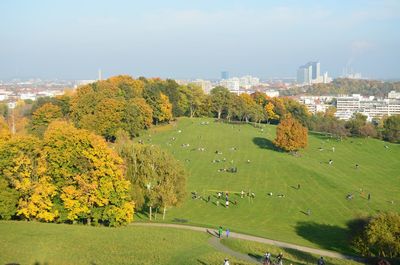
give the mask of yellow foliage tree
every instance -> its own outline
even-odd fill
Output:
[[[11,135],[9,128],[5,120],[1,115],[0,117],[0,145],[2,141],[3,142],[4,142],[10,139]]]
[[[93,134],[86,130],[77,129],[69,123],[61,121],[56,121],[51,124],[45,134],[43,145],[43,156],[45,159],[46,168],[45,170],[46,174],[52,177],[60,192],[60,198],[63,202],[63,206],[67,211],[67,218],[72,221],[80,221],[85,220],[89,225],[92,221],[101,222],[114,226],[132,221],[134,205],[129,196],[130,186],[130,182],[124,179],[123,170],[123,161],[114,151],[110,149],[102,138]],[[113,212],[119,214],[110,214],[111,208]]]
[[[272,102],[268,102],[265,106],[264,111],[265,109],[267,122],[268,124],[270,120],[275,120],[279,118],[279,116],[274,112],[274,108],[275,108],[273,103]]]
[[[160,106],[160,110],[161,114],[159,117],[159,121],[161,122],[166,121],[170,121],[172,118],[172,105],[169,100],[169,98],[165,95],[166,94],[160,93],[160,103],[159,101]]]
[[[40,168],[38,161],[40,154],[40,144],[39,140],[31,136],[17,136],[12,138],[0,147],[0,175],[3,175],[10,185],[16,189],[20,195],[19,202],[17,208],[17,214],[22,216],[29,220],[34,219],[48,222],[54,220],[58,215],[58,211],[53,206],[52,199],[56,194],[56,189],[48,176],[44,175]]]

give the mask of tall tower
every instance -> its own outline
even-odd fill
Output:
[[[100,68],[98,71],[98,81],[101,81],[102,79],[102,72]]]

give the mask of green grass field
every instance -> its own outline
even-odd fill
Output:
[[[104,227],[90,227],[74,225],[63,225],[28,222],[3,222],[0,225],[0,264],[43,265],[86,265],[100,265],[127,264],[132,265],[175,264],[179,265],[196,264],[202,265],[221,264],[225,257],[229,257],[233,264],[247,264],[218,251],[208,244],[209,235],[201,233],[174,229],[137,227],[108,228]]]
[[[224,258],[228,257],[232,265],[249,265],[250,263],[239,260],[217,250],[209,243],[210,235],[204,233],[171,228],[143,227],[132,226],[116,228],[80,226],[80,225],[49,224],[33,222],[22,222],[0,221],[0,264],[43,265],[73,265],[77,264],[100,265],[126,264],[135,265],[155,264],[160,265],[166,264],[183,265],[191,264],[206,265],[217,265],[223,263]],[[221,243],[236,251],[258,258],[268,249],[274,256],[282,250],[285,256],[285,264],[315,264],[317,256],[293,250],[283,249],[267,245],[234,239],[223,239]],[[327,258],[327,265],[359,265],[355,262]]]
[[[400,211],[400,146],[373,139],[349,138],[341,142],[318,134],[310,134],[308,147],[297,156],[292,155],[274,150],[272,143],[275,136],[275,126],[264,126],[263,131],[250,125],[234,125],[217,123],[210,119],[196,119],[182,118],[175,124],[153,129],[141,137],[146,143],[158,145],[169,151],[186,166],[190,174],[187,187],[188,197],[182,206],[168,210],[166,221],[173,222],[175,218],[187,220],[188,224],[216,227],[220,225],[236,231],[293,243],[343,252],[351,252],[347,240],[348,231],[345,224],[353,218],[382,211]],[[237,201],[237,205],[228,207],[216,206],[216,190],[229,192],[231,201]],[[213,195],[211,202],[191,199],[190,194],[193,190],[204,196]],[[254,192],[256,196],[254,200],[247,198],[242,199],[235,193],[242,190]],[[238,173],[217,172],[219,168],[237,167]],[[138,214],[135,221],[146,221],[148,216]],[[346,195],[351,193],[355,197],[351,200],[346,200]],[[212,163],[215,159],[222,160],[226,162]],[[306,213],[308,209],[312,210],[310,217]],[[200,125],[204,121],[208,121],[209,125]],[[367,194],[371,194],[371,201],[367,200]],[[330,159],[334,160],[332,165],[327,164]],[[277,197],[278,194],[284,194],[283,198]],[[190,147],[181,147],[188,143]],[[197,148],[206,148],[203,152]],[[270,191],[274,196],[267,196]],[[215,154],[216,150],[223,154]],[[299,183],[301,188],[297,189]]]

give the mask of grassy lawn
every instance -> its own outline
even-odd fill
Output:
[[[321,257],[320,256],[306,253],[299,251],[291,249],[281,248],[278,247],[250,241],[235,239],[223,239],[222,244],[238,252],[254,257],[259,258],[263,258],[266,252],[270,252],[273,261],[279,253],[283,254],[284,259],[283,264],[295,264],[300,265],[313,264],[317,264],[317,260]],[[327,265],[359,265],[363,264],[354,261],[337,259],[327,257],[323,257]]]
[[[210,119],[194,119],[184,118],[162,129],[151,130],[141,137],[146,143],[159,145],[168,150],[185,165],[190,173],[187,188],[189,197],[181,207],[170,209],[167,213],[167,221],[172,223],[175,218],[187,220],[188,224],[194,224],[215,227],[221,225],[235,231],[242,232],[293,243],[343,252],[352,252],[347,243],[348,232],[345,224],[353,218],[382,211],[400,211],[400,146],[373,139],[364,139],[350,138],[341,142],[316,134],[309,135],[309,145],[306,150],[300,152],[300,156],[294,156],[274,150],[272,144],[275,134],[275,126],[264,126],[263,131],[250,125],[234,125],[217,123]],[[231,202],[238,201],[236,206],[232,203],[228,209],[216,205],[216,190],[229,191]],[[190,192],[196,191],[205,197],[211,195],[211,202],[191,199]],[[242,198],[236,193],[242,190],[255,192],[255,199]],[[218,172],[219,168],[237,167],[238,173]],[[147,216],[138,214],[136,221],[147,221]],[[355,197],[351,200],[346,200],[346,195],[351,193]],[[308,209],[312,210],[310,217],[306,214]],[[209,121],[208,125],[200,125],[204,121]],[[214,159],[222,160],[218,163],[212,163]],[[333,165],[328,164],[329,159],[333,159]],[[267,196],[270,191],[274,196]],[[284,194],[283,198],[275,195]],[[366,199],[371,193],[371,200]],[[206,148],[199,152],[198,148]],[[224,203],[224,197],[219,202]],[[301,188],[297,189],[299,183]]]
[[[217,251],[208,244],[209,235],[196,232],[166,228],[125,227],[119,228],[89,227],[74,225],[63,225],[28,222],[8,222],[2,221],[0,225],[0,264],[59,265],[75,264],[86,265],[103,264],[107,265],[138,264],[142,265],[147,264],[197,264],[201,265],[222,264],[226,254]],[[232,264],[249,264],[245,262],[240,262],[231,257]]]

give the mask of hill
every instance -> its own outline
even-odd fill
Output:
[[[181,118],[177,123],[155,128],[138,139],[147,143],[159,145],[168,150],[178,159],[185,164],[190,173],[187,186],[188,196],[183,206],[169,210],[166,218],[168,222],[177,222],[215,227],[221,225],[232,230],[298,244],[344,252],[352,252],[348,245],[348,233],[347,224],[351,219],[381,211],[400,211],[400,203],[396,194],[400,193],[399,179],[400,163],[400,146],[373,139],[349,138],[341,142],[318,134],[309,134],[309,146],[297,156],[292,155],[275,150],[272,144],[275,134],[275,126],[265,124],[262,129],[256,128],[249,124],[235,125],[215,122],[211,119],[197,119]],[[223,207],[226,198],[221,199],[217,206],[217,191],[229,192],[230,208]],[[239,193],[243,190],[255,194],[255,198],[247,197],[241,198]],[[147,215],[140,214],[136,217],[136,221],[147,221]],[[236,173],[223,172],[223,169],[238,168]],[[206,199],[192,199],[192,191]],[[348,194],[353,194],[351,201],[345,198]],[[207,202],[208,195],[212,201]],[[368,201],[368,193],[372,197]],[[330,166],[329,160],[334,161]]]

